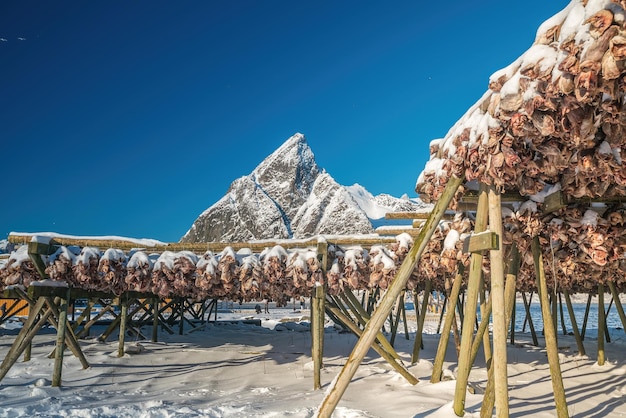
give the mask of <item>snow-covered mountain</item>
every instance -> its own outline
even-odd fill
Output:
[[[256,167],[251,174],[234,180],[226,195],[200,215],[182,238],[180,242],[221,242],[269,239],[305,238],[320,234],[335,235],[366,234],[375,232],[371,220],[383,218],[388,211],[425,211],[430,206],[404,197],[398,198],[385,194],[374,196],[358,183],[348,187],[339,184],[326,172],[317,165],[314,156],[303,135],[298,133],[291,137]]]

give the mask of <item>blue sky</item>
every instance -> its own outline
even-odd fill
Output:
[[[442,136],[487,89],[489,75],[513,61],[532,45],[538,25],[568,5],[567,1],[532,0],[523,2],[483,1],[288,1],[284,0],[230,1],[43,1],[3,0],[0,4],[0,170],[2,186],[0,205],[0,240],[12,232],[54,232],[73,235],[117,235],[177,242],[200,214],[224,195],[233,179],[249,174],[262,160],[296,132],[303,132],[319,163],[342,185],[361,184],[371,192],[415,197],[414,184],[428,157],[428,142]]]

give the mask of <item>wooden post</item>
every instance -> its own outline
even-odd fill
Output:
[[[558,331],[557,333],[558,325],[557,307],[556,298],[556,293],[552,293],[551,295],[550,293],[551,312],[554,329],[555,338],[557,338],[557,347],[558,345]],[[556,288],[556,283],[555,285],[555,290]]]
[[[598,333],[597,342],[598,346],[597,351],[597,363],[601,366],[605,364],[605,351],[604,347],[605,337],[605,324],[606,322],[604,306],[604,285],[599,282],[597,291],[598,295]]]
[[[559,418],[568,417],[568,413],[563,382],[559,360],[556,333],[554,326],[552,322],[553,317],[550,311],[549,300],[541,249],[538,237],[534,237],[531,245],[535,267],[537,286],[541,306],[544,325],[544,332],[546,344],[546,348],[551,376],[557,415]]]
[[[404,303],[405,292],[403,291],[398,298],[396,304],[395,315],[395,319],[391,326],[391,332],[390,345],[394,346],[395,339],[403,307]]]
[[[530,305],[532,302],[533,293],[531,292],[530,298],[531,299],[527,300],[525,292],[522,292],[522,296],[526,314],[525,322],[527,320],[533,341],[534,347],[539,345],[537,336],[532,319],[530,309]],[[524,333],[524,328],[523,331]]]
[[[584,340],[586,329],[589,314],[592,298],[593,296],[591,292],[588,295],[585,312],[583,320],[583,322],[581,334],[581,338],[584,342]]]
[[[615,287],[615,286],[614,282],[610,281],[608,281],[608,285],[613,297],[614,302],[615,300],[615,305],[619,315],[624,330],[626,330],[626,316],[624,312],[623,306],[619,298],[619,295]]]
[[[323,366],[323,356],[325,309],[324,305],[325,295],[325,291],[324,286],[317,283],[313,291],[312,304],[312,316],[311,320],[312,330],[312,352],[314,377],[313,381],[314,390],[321,389],[321,370]],[[325,277],[328,260],[328,243],[325,241],[319,241],[317,247],[317,255],[323,274]]]
[[[128,309],[128,296],[125,294],[120,297],[120,302],[121,308],[120,317],[121,315],[119,330],[118,355],[118,357],[123,357],[125,350],[124,343],[125,345],[125,339],[127,319]]]
[[[185,299],[181,297],[177,299],[179,304],[180,310],[180,314],[179,331],[179,335],[183,335],[184,329],[184,311],[185,311],[184,307]]]
[[[491,272],[491,289],[493,332],[493,354],[492,367],[494,371],[495,395],[495,408],[498,416],[508,416],[509,407],[508,396],[507,351],[507,332],[506,311],[504,289],[504,264],[502,246],[502,219],[500,194],[493,185],[489,187],[489,228],[500,237],[498,241],[498,249],[490,250]]]
[[[613,302],[613,298],[611,298],[611,300],[607,309],[606,310],[604,317],[605,319],[604,323],[605,335],[605,339],[607,343],[610,343],[611,342],[610,335],[606,319],[608,316],[610,312]]]
[[[568,290],[564,289],[563,291],[566,302],[568,312],[572,326],[578,349],[579,355],[583,356],[586,355],[585,349],[580,334],[574,312],[573,307],[570,296]]]
[[[416,364],[419,359],[419,353],[420,349],[423,345],[422,335],[425,319],[428,309],[428,305],[431,294],[432,284],[431,280],[426,280],[422,305],[417,322],[417,328],[415,340],[411,360],[412,364]]]
[[[317,412],[318,418],[329,418],[342,396],[364,357],[375,339],[396,299],[405,287],[407,282],[438,224],[461,183],[463,179],[452,176],[448,181],[446,188],[437,202],[411,248],[386,292],[382,298],[377,309],[366,326],[361,337],[360,337],[340,373],[328,389],[324,398]]]
[[[486,309],[487,305],[487,300],[484,279],[484,277],[481,273],[480,287],[479,294],[481,318],[481,322],[485,320],[485,317],[488,321],[491,313],[487,313]],[[491,363],[492,355],[490,336],[488,332],[483,334],[483,347],[486,365]],[[477,334],[479,331],[477,328]]]
[[[419,299],[419,293],[417,289],[413,289],[411,293],[413,298],[413,302],[416,318],[416,329],[418,328],[419,324],[419,318],[422,310],[420,306]],[[420,349],[423,349],[423,341],[420,341]],[[416,339],[417,337],[417,330],[416,332]]]
[[[464,313],[462,317],[461,343],[458,364],[458,368],[453,406],[454,411],[457,416],[463,416],[468,380],[471,367],[470,361],[470,353],[472,342],[474,325],[476,318],[476,309],[478,301],[478,294],[480,282],[482,274],[482,262],[483,258],[482,253],[472,253],[470,263],[469,277],[466,292]],[[486,228],[488,219],[489,204],[487,186],[481,183],[480,187],[474,232],[479,233],[483,232]]]
[[[67,324],[67,318],[68,304],[70,297],[70,291],[68,288],[66,297],[60,299],[60,300],[57,335],[56,340],[56,348],[54,366],[51,387],[57,387],[61,385],[62,370],[62,366],[65,344],[65,335]]]
[[[445,320],[439,340],[437,352],[433,364],[433,369],[431,377],[431,383],[436,383],[441,381],[442,370],[452,325],[453,321],[455,321],[455,307],[460,292],[464,270],[464,266],[459,263],[457,269],[457,271],[448,300],[448,309],[446,313]]]
[[[403,293],[403,298],[401,303],[402,311],[402,317],[404,328],[405,336],[406,340],[409,340],[409,333],[407,319],[406,315],[405,298],[405,293]]]
[[[567,329],[564,317],[564,314],[561,291],[560,293],[559,291],[558,296],[559,312],[560,316],[563,335],[568,335]]]
[[[514,243],[512,244],[508,269],[506,276],[505,288],[504,292],[505,300],[506,318],[507,324],[510,323],[511,341],[512,345],[514,340],[515,318],[515,306],[516,286],[516,282],[519,271],[520,263],[520,254],[517,245]]]
[[[511,324],[511,330],[514,330],[514,306],[516,282],[520,264],[520,255],[516,245],[514,244],[511,249],[510,259],[504,292],[505,302],[505,324]],[[495,386],[493,361],[487,364],[488,370],[488,378],[480,413],[481,418],[491,417],[492,415],[495,402]],[[472,356],[471,360],[473,364],[480,343],[478,336],[484,334],[489,334],[485,332],[488,322],[488,316],[491,312],[492,308],[492,300],[490,299],[488,305],[488,312],[486,320],[481,321],[481,326],[472,346]]]
[[[158,340],[158,335],[159,313],[159,298],[155,296],[152,299],[153,322],[152,329],[152,336],[151,341],[153,342],[157,342]],[[210,312],[209,315],[210,317]]]

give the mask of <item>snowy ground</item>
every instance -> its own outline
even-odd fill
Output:
[[[68,351],[64,359],[62,388],[54,388],[50,385],[53,363],[47,356],[53,347],[55,335],[53,328],[41,333],[34,340],[31,362],[17,362],[0,383],[0,417],[312,417],[323,399],[325,390],[341,369],[357,340],[353,335],[339,332],[330,322],[326,329],[322,389],[314,392],[308,317],[309,309],[272,308],[269,314],[256,315],[252,306],[222,306],[216,325],[210,324],[195,332],[172,335],[160,331],[158,344],[147,341],[128,341],[126,355],[118,359],[116,335],[103,344],[94,338],[81,340],[81,346],[92,367],[83,370],[78,360]],[[420,361],[408,369],[421,380],[413,387],[372,351],[364,360],[334,413],[333,417],[455,417],[451,407],[455,385],[453,379],[432,385],[429,381],[438,340],[436,333],[437,318],[431,315],[426,323],[425,349],[420,355]],[[588,328],[585,343],[589,357],[578,357],[573,337],[559,334],[560,355],[570,417],[626,417],[626,336],[622,329],[610,328],[611,343],[606,345],[607,363],[601,367],[596,364],[596,331]],[[508,348],[510,405],[511,416],[555,417],[550,377],[545,350],[530,345],[530,336],[517,330],[516,344]],[[414,341],[415,321],[409,321],[409,341],[400,327],[395,343],[396,348],[408,365]],[[4,358],[19,329],[19,322],[11,321],[0,326],[0,358]],[[469,381],[479,392],[485,384],[486,372],[480,354]],[[466,417],[478,417],[482,394],[467,394]],[[445,364],[445,376],[454,377],[456,362],[452,337]],[[240,318],[257,318],[262,320],[262,327],[228,322]]]

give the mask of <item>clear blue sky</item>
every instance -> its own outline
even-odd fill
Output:
[[[568,5],[567,1],[534,0],[519,2],[497,1],[295,1],[291,0],[223,1],[50,1],[4,0],[0,2],[0,174],[0,240],[12,232],[55,232],[74,235],[110,235],[178,241],[200,213],[224,195],[233,180],[246,174],[295,132],[303,132],[319,163],[342,185],[361,184],[371,192],[415,197],[414,184],[428,157],[428,142],[441,137],[487,89],[489,75],[513,61],[532,45],[538,25]]]

